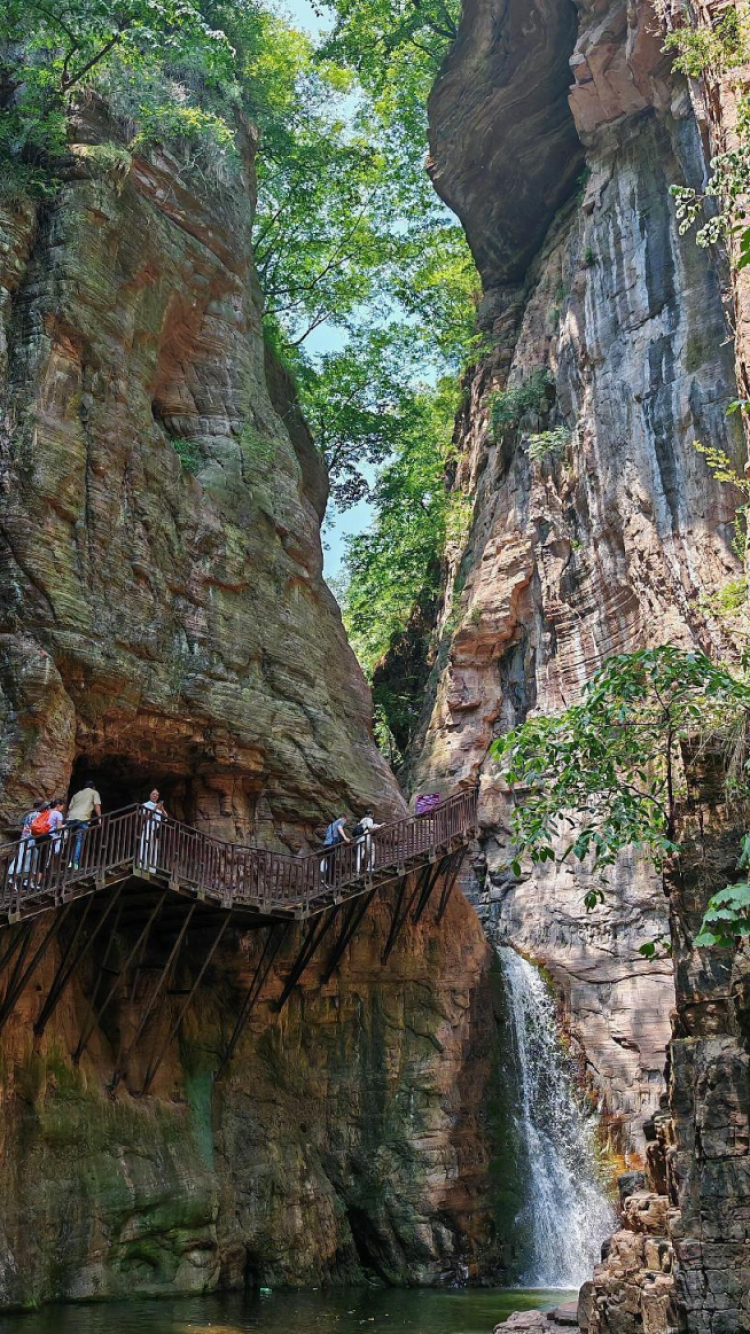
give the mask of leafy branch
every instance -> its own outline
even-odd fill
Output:
[[[534,718],[493,743],[490,751],[499,762],[514,798],[512,821],[512,870],[520,875],[522,858],[529,857],[532,863],[586,861],[604,884],[606,873],[625,849],[638,848],[659,869],[680,850],[677,840],[677,809],[689,794],[685,754],[707,749],[723,753],[728,794],[749,793],[745,744],[750,714],[750,685],[700,653],[688,653],[669,645],[610,658],[586,687],[581,702],[556,715]],[[601,887],[588,892],[585,905],[592,909],[603,897]]]

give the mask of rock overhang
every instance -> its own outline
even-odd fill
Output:
[[[485,288],[522,280],[554,217],[576,187],[585,158],[569,102],[572,57],[578,30],[578,12],[571,0],[466,0],[456,41],[447,56],[429,99],[430,141],[430,174],[437,192],[462,221]]]

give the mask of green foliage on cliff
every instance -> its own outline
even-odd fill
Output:
[[[544,367],[534,371],[521,383],[495,392],[490,396],[489,405],[491,424],[496,437],[505,430],[517,427],[528,412],[540,416],[551,408],[554,391],[554,381],[549,370]]]
[[[674,186],[672,192],[676,199],[678,223],[683,234],[702,221],[696,232],[697,243],[705,248],[721,241],[729,242],[730,261],[740,270],[750,264],[750,212],[747,205],[750,192],[750,96],[747,92],[745,71],[750,55],[750,22],[746,13],[732,6],[727,6],[711,16],[710,22],[688,22],[666,36],[665,50],[675,51],[675,66],[691,78],[705,81],[710,91],[723,78],[734,84],[737,97],[736,141],[728,150],[715,156],[711,163],[711,176],[703,192],[691,187]]]
[[[366,669],[371,672],[390,646],[392,637],[404,629],[417,604],[426,602],[438,593],[441,557],[451,520],[454,502],[446,487],[446,472],[453,459],[452,433],[458,395],[453,382],[445,381],[437,388],[409,395],[402,406],[394,455],[381,472],[373,488],[374,521],[367,532],[350,539],[345,564],[347,584],[343,599],[344,618],[359,657]]]
[[[445,490],[459,373],[479,350],[474,316],[480,283],[461,228],[436,197],[425,170],[427,95],[443,55],[456,33],[459,0],[420,0],[405,11],[391,0],[324,0],[334,22],[330,35],[318,44],[260,0],[12,0],[0,18],[0,154],[14,169],[5,171],[6,200],[53,192],[55,176],[69,171],[68,142],[82,96],[97,93],[103,99],[97,134],[111,135],[112,143],[76,145],[77,157],[106,176],[109,153],[119,189],[134,157],[160,141],[177,155],[183,175],[194,187],[227,188],[233,201],[243,199],[242,145],[248,121],[258,128],[258,197],[251,240],[266,304],[266,336],[296,377],[303,407],[330,470],[334,502],[341,509],[371,494],[374,525],[351,545],[347,563],[346,615],[364,662],[372,667],[419,602],[435,595],[443,546],[464,512]],[[324,354],[308,352],[312,335],[326,325],[335,334]],[[199,466],[187,442],[173,442],[188,473]]]
[[[694,943],[700,947],[717,946],[721,948],[734,948],[738,941],[750,936],[750,883],[746,880],[728,886],[712,897],[704,917],[701,930]],[[746,835],[743,841],[742,851],[737,864],[737,870],[748,872],[750,868],[750,835]]]
[[[173,438],[170,442],[175,451],[178,455],[183,471],[190,475],[196,475],[200,469],[202,461],[201,447],[199,442],[189,439]]]
[[[690,771],[719,765],[724,796],[736,799],[750,797],[750,776],[746,747],[750,714],[750,686],[744,676],[712,663],[707,657],[668,646],[610,658],[585,688],[581,702],[558,714],[535,717],[492,744],[491,752],[500,763],[514,798],[512,829],[514,847],[513,870],[520,875],[522,857],[537,863],[578,860],[603,876],[625,849],[639,849],[659,868],[677,852],[677,808],[690,797]],[[722,916],[726,937],[747,934],[739,925],[746,918],[746,905],[742,902],[738,916]],[[587,894],[586,905],[592,909],[604,894],[600,888]],[[710,907],[729,915],[733,900],[726,898]]]
[[[530,460],[535,463],[543,463],[548,461],[560,459],[570,443],[571,433],[563,426],[558,426],[544,432],[533,434],[528,437],[528,455]]]
[[[80,94],[120,70],[124,79],[141,79],[145,91],[154,65],[195,72],[205,88],[217,88],[231,76],[233,52],[225,35],[213,29],[198,4],[188,0],[53,0],[8,0],[0,15],[0,106],[2,110],[0,148],[6,157],[22,161],[61,153],[66,148],[69,111]],[[221,117],[199,109],[197,101],[171,95],[170,111],[178,128],[183,113],[193,134],[196,114],[201,118],[201,130],[213,129],[221,141],[227,128]],[[142,108],[153,115],[159,107],[145,95]]]

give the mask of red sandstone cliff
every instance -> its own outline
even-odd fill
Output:
[[[93,772],[109,810],[159,785],[172,812],[222,836],[300,852],[332,811],[372,804],[382,817],[404,809],[398,789],[370,737],[370,694],[344,635],[338,610],[321,577],[320,522],[328,490],[322,465],[280,373],[263,351],[260,300],[249,239],[253,191],[251,143],[242,180],[197,183],[177,154],[165,148],[142,156],[97,154],[99,140],[117,131],[92,107],[75,132],[68,178],[53,202],[5,210],[0,221],[0,761],[2,818],[10,824],[33,797],[65,792],[72,775]],[[42,1039],[31,1033],[72,921],[20,999],[2,1034],[0,1150],[0,1304],[184,1290],[260,1281],[303,1284],[367,1275],[429,1281],[506,1259],[493,1214],[487,1167],[501,1132],[486,1110],[495,1061],[488,951],[473,911],[457,896],[440,930],[431,913],[405,931],[387,966],[380,963],[393,897],[383,890],[333,980],[320,989],[321,957],[281,1015],[272,1009],[300,939],[288,940],[223,1083],[211,1082],[261,946],[257,933],[229,932],[205,977],[184,1028],[147,1098],[137,1097],[144,1059],[165,1034],[209,944],[198,934],[117,1091],[108,1087],[169,946],[160,936],[123,972],[131,940],[121,929],[77,974]],[[78,1069],[70,1057],[90,1012],[100,964],[117,992]]]

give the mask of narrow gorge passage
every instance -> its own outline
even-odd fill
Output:
[[[493,1334],[750,1334],[750,464],[750,12],[739,0],[7,0],[0,10],[0,1229],[0,1334],[227,1329],[228,1334]]]

